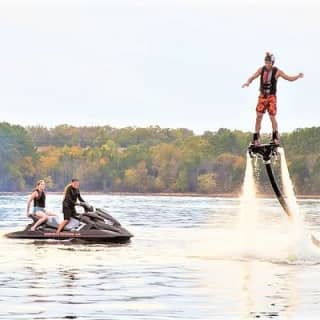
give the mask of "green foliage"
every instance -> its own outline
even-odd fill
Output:
[[[21,126],[11,125],[7,123],[0,123],[0,190],[9,191],[23,190],[26,184],[31,183],[35,174],[35,166],[37,158],[36,150],[30,137],[25,129]]]
[[[251,133],[221,129],[216,132],[207,131],[202,135],[196,135],[188,129],[169,129],[156,126],[144,128],[129,127],[117,129],[108,126],[79,127],[60,125],[50,129],[38,126],[25,128],[0,122],[0,191],[17,191],[30,189],[38,179],[44,178],[51,190],[62,190],[72,177],[80,178],[83,189],[88,191],[147,192],[188,192],[211,193],[232,193],[240,191],[244,174],[246,149],[251,138]],[[317,194],[320,190],[320,127],[300,129],[282,135],[282,141],[285,148],[290,172],[297,191],[301,194]]]
[[[215,178],[213,174],[207,173],[208,174],[203,174],[198,176],[197,181],[198,179],[198,191],[201,193],[213,193],[215,190],[217,185],[216,182]]]

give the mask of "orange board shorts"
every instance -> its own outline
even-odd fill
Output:
[[[265,113],[266,111],[267,110],[270,116],[275,116],[277,112],[277,99],[275,95],[271,95],[267,96],[260,95],[258,99],[258,103],[256,109],[257,112],[261,113]]]

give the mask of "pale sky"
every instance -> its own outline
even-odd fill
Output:
[[[246,0],[209,1],[199,0],[104,0],[4,1],[0,1],[0,120],[16,124],[53,126],[64,123],[75,125],[110,125],[116,127],[157,125],[170,128],[185,127],[200,133],[206,130],[214,131],[221,127],[252,131],[254,124],[258,87],[258,80],[245,90],[241,88],[242,83],[263,64],[265,51],[272,51],[276,57],[276,66],[291,76],[303,71],[306,77],[295,82],[287,82],[281,79],[278,84],[278,116],[280,131],[290,131],[299,127],[319,126],[320,112],[319,92],[320,58],[320,5],[316,1]],[[270,131],[270,120],[266,117],[263,123],[263,131]]]

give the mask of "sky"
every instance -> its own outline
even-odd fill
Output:
[[[78,0],[6,1],[0,0],[0,122],[4,121],[25,126],[38,125],[52,127],[59,124],[82,125],[109,125],[115,127],[137,126],[142,127],[157,125],[168,128],[189,128],[198,133],[225,128],[253,131],[258,89],[258,80],[243,90],[241,86],[263,63],[265,52],[270,51],[275,54],[277,67],[291,76],[303,71],[305,77],[295,82],[290,82],[280,79],[278,83],[278,118],[280,131],[289,132],[297,128],[319,126],[320,112],[319,93],[320,21],[319,17],[320,5],[317,1],[245,0],[139,0]],[[265,133],[271,130],[270,121],[266,115],[262,128]]]

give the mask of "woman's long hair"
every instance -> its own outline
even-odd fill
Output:
[[[38,180],[34,189],[33,188],[33,192],[36,191],[37,191],[38,195],[37,200],[41,195],[43,191],[44,193],[44,190],[39,190],[38,188],[41,183],[45,183],[45,181],[41,179],[42,180]]]
[[[71,183],[70,183],[66,185],[64,189],[63,196],[64,194],[63,199],[64,200],[65,200],[66,194],[68,187],[72,186],[71,185]]]
[[[38,180],[35,187],[37,188],[41,183],[45,183],[45,181],[43,180]]]

